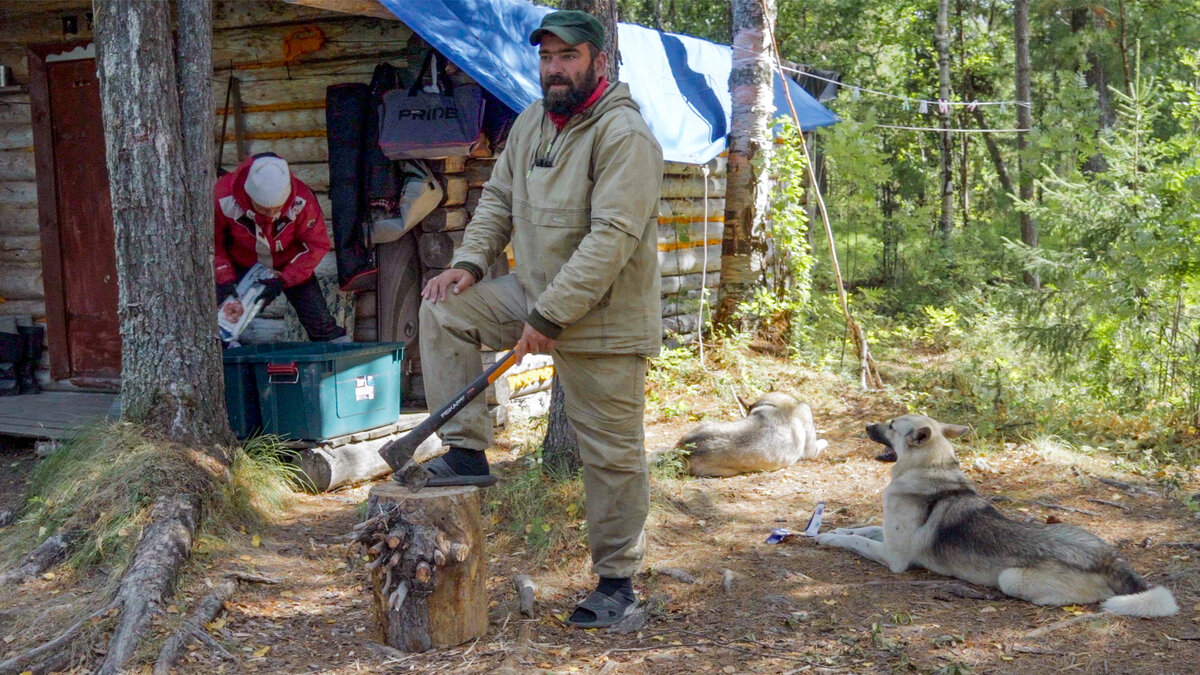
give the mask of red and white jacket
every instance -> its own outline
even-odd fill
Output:
[[[272,223],[251,209],[252,202],[245,190],[246,177],[253,158],[247,158],[232,172],[218,179],[214,189],[215,217],[215,241],[214,258],[215,280],[218,284],[236,281],[236,268],[247,269],[261,260],[265,265],[268,251],[271,266],[279,272],[285,288],[297,285],[311,277],[316,266],[332,247],[320,207],[310,188],[293,175],[291,179],[292,192],[281,215]]]

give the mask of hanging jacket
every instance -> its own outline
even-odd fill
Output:
[[[529,300],[528,322],[566,351],[656,355],[661,345],[660,275],[657,254],[657,214],[663,169],[662,153],[624,83],[613,83],[593,106],[571,117],[560,131],[546,113],[540,100],[519,114],[451,264],[470,270],[478,279],[511,241],[516,275]]]
[[[247,158],[232,172],[218,179],[214,189],[215,227],[214,271],[216,284],[231,282],[237,279],[237,269],[246,269],[260,262],[278,271],[285,287],[296,286],[311,277],[316,266],[332,247],[320,207],[311,190],[292,174],[291,179],[292,192],[281,215],[273,222],[251,210],[252,202],[245,190],[246,177],[254,158]]]

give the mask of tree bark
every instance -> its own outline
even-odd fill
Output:
[[[1017,124],[1019,129],[1029,130],[1032,126],[1031,95],[1031,71],[1029,41],[1029,13],[1028,0],[1014,0],[1014,18]],[[1032,161],[1029,155],[1027,131],[1017,133],[1019,198],[1025,203],[1033,199]],[[1020,214],[1020,228],[1022,243],[1033,248],[1038,245],[1038,229],[1029,212],[1023,210]],[[1035,272],[1025,271],[1024,282],[1032,288],[1040,287],[1040,279]]]
[[[751,297],[759,279],[753,252],[762,245],[760,239],[768,209],[770,140],[768,123],[773,108],[772,71],[768,31],[775,18],[775,0],[734,0],[732,7],[732,67],[729,80],[732,108],[726,182],[725,220],[718,301],[713,321],[715,326],[731,330],[738,329],[738,307]]]
[[[993,163],[1003,190],[1010,198],[1015,191],[1001,151],[992,134],[983,133],[984,141]],[[980,129],[988,129],[987,124],[983,111],[977,108],[974,113],[977,125]]]
[[[952,117],[949,104],[951,93],[950,66],[950,43],[948,19],[949,0],[939,0],[937,19],[936,47],[938,55],[939,79],[939,100],[946,103],[940,106],[939,115],[940,125],[943,130],[940,142],[941,209],[938,228],[943,237],[948,237],[953,232],[954,222],[954,191],[952,134],[949,130],[952,125]]]
[[[1087,50],[1086,55],[1088,67],[1085,73],[1085,81],[1096,91],[1097,99],[1098,122],[1100,130],[1110,129],[1116,122],[1116,114],[1109,89],[1109,78],[1101,57],[1093,43]],[[1099,35],[1105,28],[1104,23],[1105,19],[1094,13],[1092,7],[1086,6],[1073,9],[1070,16],[1072,32],[1081,33],[1088,30],[1090,22],[1093,29]],[[1083,170],[1088,173],[1096,173],[1107,169],[1107,163],[1103,154],[1097,153],[1085,160]]]
[[[565,478],[573,478],[582,467],[577,437],[567,417],[565,409],[565,394],[556,374],[553,379],[547,430],[543,441],[542,460],[543,470],[554,476]]]
[[[98,675],[110,675],[121,672],[136,650],[154,615],[163,610],[166,598],[171,594],[179,571],[187,558],[200,516],[199,499],[192,494],[159,496],[150,511],[149,523],[120,582],[115,601],[123,607],[118,622],[110,639],[105,660],[97,671]]]
[[[577,438],[567,418],[564,405],[564,393],[556,375],[553,380],[547,430],[543,443],[543,469],[562,476],[573,477],[582,465]],[[607,77],[610,82],[617,82],[619,67],[618,58],[617,9],[615,0],[564,0],[562,8],[589,12],[598,18],[605,28],[605,42],[604,51],[607,56]]]
[[[208,0],[180,0],[180,69],[173,58],[170,3],[129,0],[96,0],[94,8],[98,68],[116,244],[122,348],[122,416],[174,441],[204,449],[224,462],[230,461],[224,449],[233,443],[225,412],[221,356],[215,339],[213,281],[211,138],[213,123],[211,88],[211,6]]]

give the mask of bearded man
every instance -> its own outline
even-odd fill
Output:
[[[579,441],[587,508],[587,526],[593,573],[600,577],[596,590],[578,605],[568,622],[579,627],[609,627],[632,612],[638,602],[630,580],[643,563],[649,495],[643,424],[646,359],[659,353],[661,339],[660,275],[657,260],[657,211],[663,166],[662,153],[624,83],[607,82],[603,27],[592,15],[577,11],[550,12],[529,38],[539,49],[542,98],[523,111],[515,122],[449,270],[430,280],[422,290],[420,344],[429,409],[438,408],[482,373],[478,351],[514,347],[519,359],[529,353],[551,353],[565,396],[565,410]],[[481,396],[440,428],[449,452],[425,465],[433,475],[429,485],[493,485],[485,450],[492,442],[492,424]],[[484,273],[511,242],[516,273],[483,281]]]

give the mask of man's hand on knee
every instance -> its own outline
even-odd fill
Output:
[[[422,297],[429,302],[436,303],[446,300],[448,290],[451,294],[458,294],[475,284],[475,277],[467,270],[455,268],[444,271],[429,281],[422,290]]]
[[[516,356],[516,363],[520,363],[526,354],[533,354],[550,353],[555,345],[555,340],[546,336],[533,327],[530,323],[525,323],[522,335],[514,349]]]

